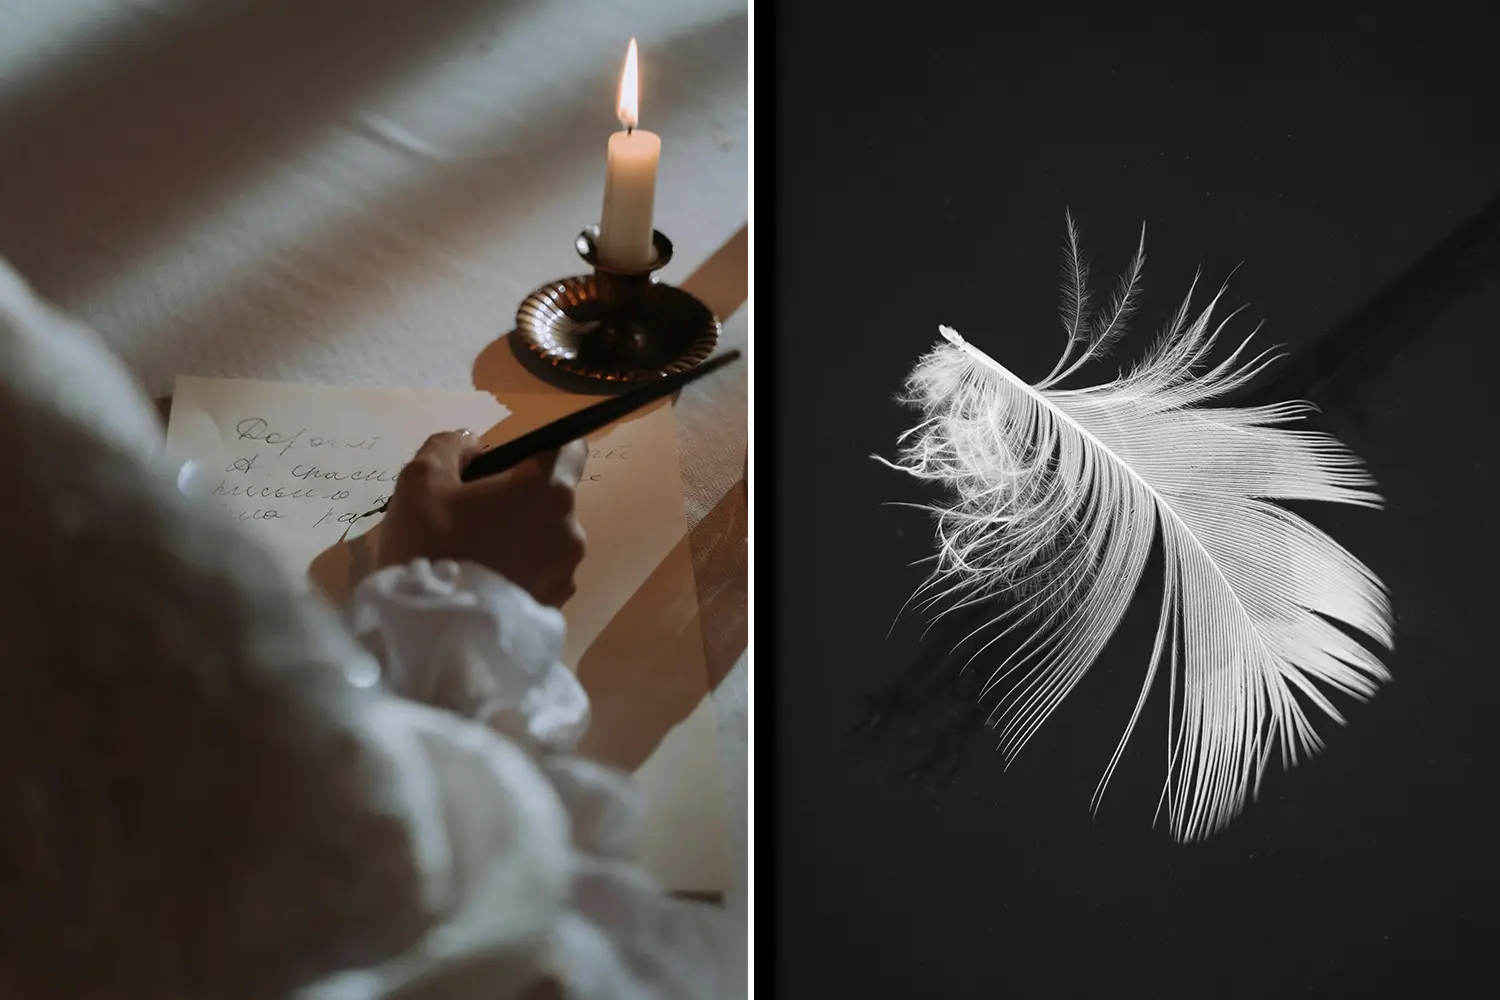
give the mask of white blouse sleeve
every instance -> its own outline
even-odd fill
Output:
[[[478,720],[499,739],[528,753],[568,815],[571,882],[542,952],[544,978],[555,992],[534,994],[581,1000],[706,1000],[734,995],[727,975],[730,928],[716,909],[671,898],[630,858],[641,829],[645,806],[628,777],[570,753],[589,723],[589,700],[573,674],[560,662],[566,628],[560,612],[537,604],[523,589],[478,565],[418,560],[406,566],[387,568],[366,579],[355,591],[348,611],[353,632],[381,663],[391,693]],[[496,937],[493,949],[478,939],[460,952],[413,970],[410,957],[390,967],[341,976],[306,994],[307,998],[487,998],[515,961],[512,948]],[[484,899],[466,898],[455,907],[454,920],[485,905]],[[465,800],[448,808],[494,808],[481,801]],[[456,759],[434,760],[434,770],[458,766]]]

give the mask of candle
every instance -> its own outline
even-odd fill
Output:
[[[604,200],[597,246],[599,260],[604,266],[623,271],[645,271],[654,257],[653,238],[653,219],[656,178],[661,142],[656,134],[636,128],[639,119],[637,49],[636,39],[631,39],[621,78],[617,113],[624,130],[611,135],[609,140]]]

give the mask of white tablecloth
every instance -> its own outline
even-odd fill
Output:
[[[630,37],[640,40],[642,125],[663,138],[655,223],[676,245],[665,280],[682,283],[744,226],[747,213],[747,14],[745,0],[639,0],[606,4],[581,0],[276,0],[174,3],[169,0],[0,0],[0,251],[41,291],[97,328],[157,397],[181,374],[366,385],[544,389],[494,345],[512,327],[516,305],[538,283],[584,270],[571,245],[577,231],[598,218],[620,66]],[[746,761],[744,614],[746,383],[743,364],[685,393],[679,409],[679,445],[710,659],[723,679],[714,692],[740,881],[728,905],[744,908]],[[715,258],[715,274],[698,275],[705,298],[725,312],[725,346],[747,346],[742,237]]]

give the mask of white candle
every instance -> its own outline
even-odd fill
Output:
[[[617,112],[624,130],[611,135],[609,141],[604,201],[597,247],[599,260],[605,266],[624,271],[644,271],[653,259],[653,219],[657,169],[662,141],[656,134],[638,129],[638,73],[636,40],[631,39],[621,82]]]

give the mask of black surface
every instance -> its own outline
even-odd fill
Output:
[[[1497,880],[1492,798],[1500,771],[1500,670],[1488,649],[1497,608],[1493,381],[1500,373],[1500,291],[1493,268],[1387,364],[1345,394],[1326,422],[1367,459],[1390,499],[1387,512],[1323,509],[1312,516],[1389,582],[1399,617],[1393,682],[1369,705],[1342,704],[1350,726],[1321,725],[1329,749],[1289,773],[1275,773],[1239,823],[1205,844],[1181,847],[1151,824],[1165,769],[1164,695],[1154,700],[1096,820],[1087,807],[1141,683],[1159,590],[1153,575],[1105,659],[1006,772],[986,730],[964,743],[966,698],[949,665],[927,660],[931,692],[891,701],[874,750],[851,745],[849,731],[868,717],[863,699],[904,676],[919,651],[920,622],[907,618],[887,640],[886,627],[922,574],[907,564],[931,552],[930,524],[920,512],[880,504],[929,498],[921,485],[873,462],[913,420],[891,397],[945,322],[1029,379],[1046,374],[1061,347],[1056,292],[1065,205],[1077,215],[1103,292],[1126,262],[1143,219],[1147,224],[1146,301],[1116,359],[1142,349],[1201,268],[1210,291],[1239,263],[1226,303],[1252,303],[1236,324],[1246,334],[1262,318],[1266,342],[1306,345],[1350,314],[1500,191],[1500,119],[1490,98],[1497,33],[1488,23],[1449,24],[1445,34],[1366,17],[1331,33],[1194,32],[1164,24],[1151,34],[1103,34],[1077,22],[1003,35],[974,22],[972,7],[922,3],[895,17],[832,17],[806,4],[777,11],[775,314],[759,331],[776,342],[775,642],[759,646],[763,717],[773,715],[775,829],[759,832],[757,850],[775,869],[772,942],[777,997],[1224,996],[1473,995],[1489,991]],[[935,748],[936,782],[893,778]]]

